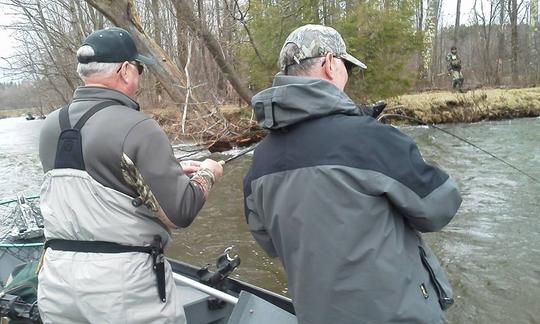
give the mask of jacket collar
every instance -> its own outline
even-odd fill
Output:
[[[274,79],[273,86],[256,94],[252,99],[252,105],[258,122],[261,127],[269,129],[277,129],[285,127],[310,119],[322,117],[335,114],[362,115],[356,104],[343,92],[330,82],[322,79],[306,77],[288,76],[281,74],[277,74]]]
[[[73,102],[79,101],[94,100],[98,99],[107,100],[112,100],[116,101],[120,104],[139,111],[140,109],[139,104],[135,101],[126,95],[119,91],[112,89],[103,87],[91,86],[83,86],[76,89],[73,98]]]

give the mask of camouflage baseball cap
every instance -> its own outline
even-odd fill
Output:
[[[287,38],[281,50],[278,63],[282,72],[290,65],[298,64],[303,60],[316,57],[320,57],[330,53],[334,54],[337,57],[345,60],[363,69],[367,69],[367,66],[359,60],[346,52],[346,46],[344,41],[340,34],[334,29],[328,26],[308,24],[298,28],[291,33]],[[291,43],[297,46],[292,48],[286,46]]]

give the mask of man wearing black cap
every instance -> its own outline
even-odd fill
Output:
[[[269,130],[269,134],[256,148],[250,170],[244,179],[245,216],[254,238],[271,257],[279,257],[284,267],[299,324],[418,323],[443,323],[444,311],[453,303],[452,290],[441,266],[419,233],[439,230],[453,218],[461,202],[456,183],[443,171],[425,163],[413,140],[393,127],[379,123],[370,116],[366,116],[343,91],[351,68],[367,68],[363,63],[348,53],[341,35],[333,28],[317,25],[306,25],[295,30],[287,38],[279,56],[280,73],[274,78],[273,86],[253,96],[252,105],[260,126]]]
[[[96,31],[89,35],[77,52],[78,66],[77,71],[86,85],[77,89],[69,105],[50,114],[43,125],[40,138],[39,152],[45,175],[41,191],[41,208],[45,223],[46,248],[39,276],[38,301],[43,323],[185,323],[184,312],[176,292],[170,266],[163,256],[163,247],[171,240],[170,229],[188,226],[202,207],[212,186],[221,177],[222,167],[217,161],[209,160],[183,167],[179,165],[174,156],[167,136],[155,121],[140,111],[138,103],[134,99],[144,64],[152,64],[153,60],[138,53],[134,41],[127,31],[120,28],[110,28]]]

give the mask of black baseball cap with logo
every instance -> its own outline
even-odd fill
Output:
[[[77,57],[79,62],[84,64],[92,62],[111,63],[118,63],[126,61],[138,61],[148,65],[155,63],[155,60],[149,57],[139,54],[132,36],[124,29],[117,27],[111,27],[105,29],[97,30],[92,33],[84,40],[83,45],[87,45],[93,48],[95,54],[92,56]]]

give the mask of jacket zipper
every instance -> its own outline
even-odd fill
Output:
[[[423,247],[419,246],[420,254],[422,262],[424,266],[428,272],[431,280],[435,288],[440,306],[443,311],[449,308],[454,302],[454,298],[449,298],[436,277],[432,269],[427,260],[427,255]]]

